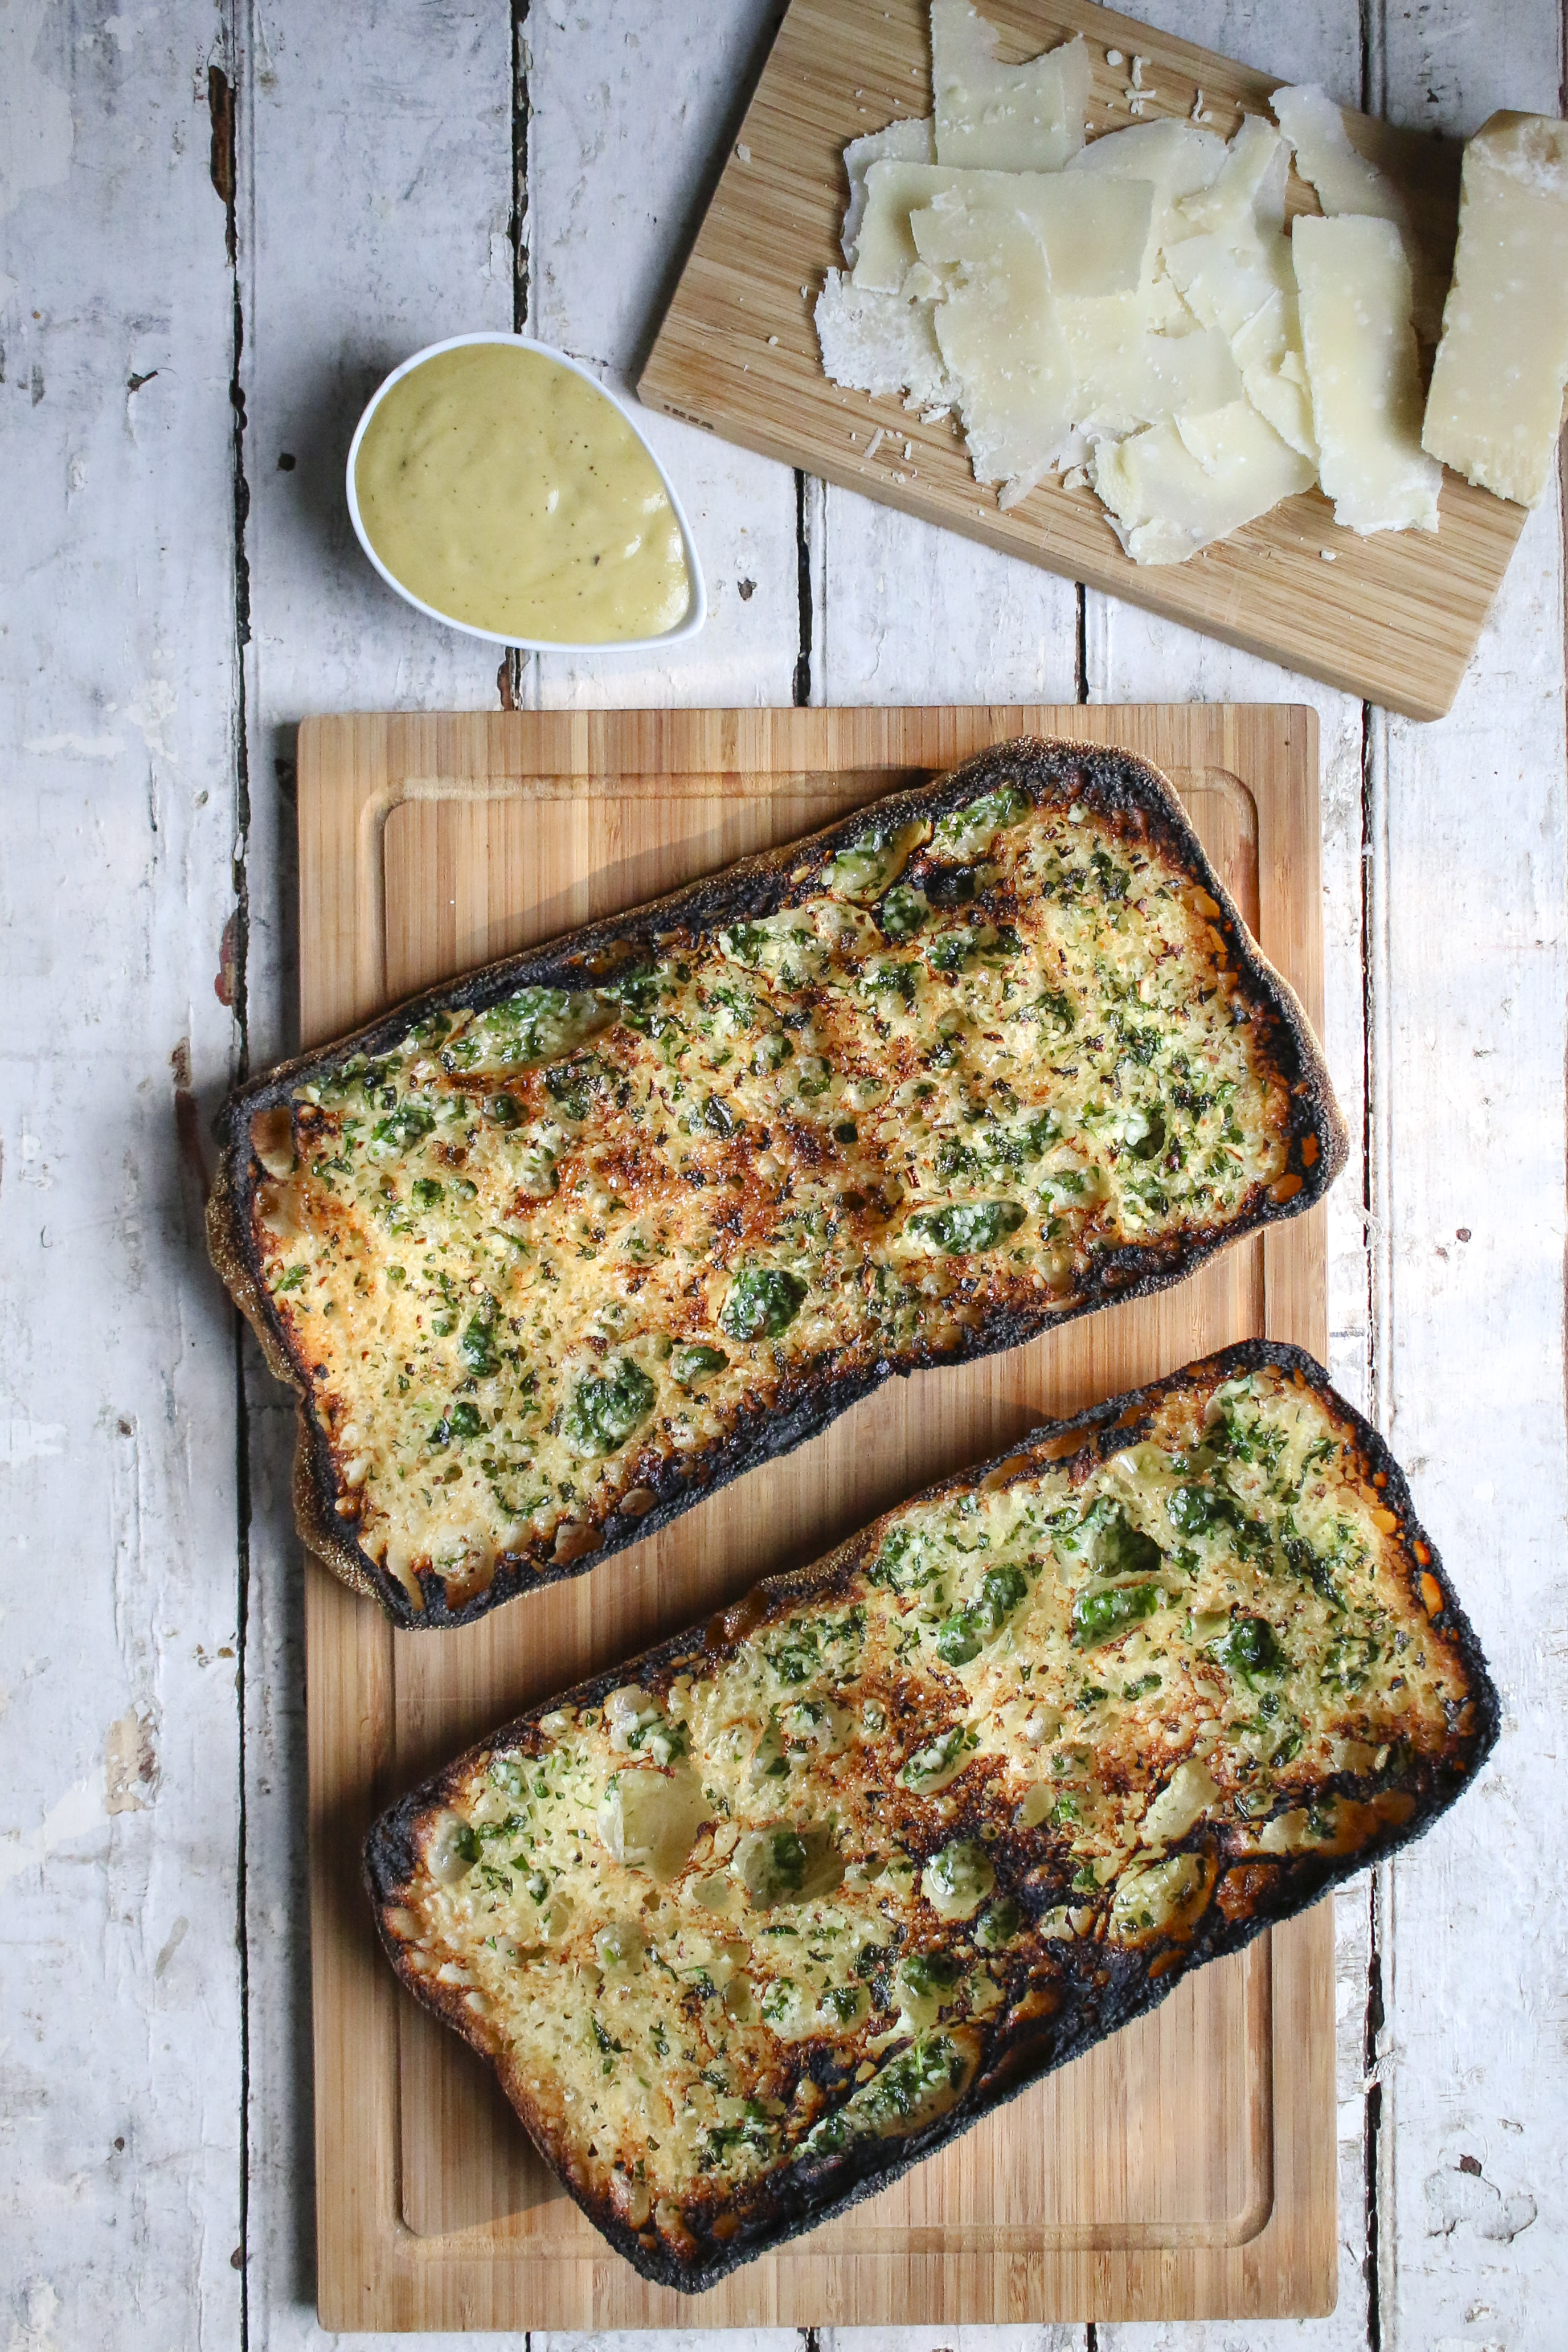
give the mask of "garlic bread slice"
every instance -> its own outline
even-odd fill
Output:
[[[1163,779],[1122,751],[1022,740],[670,898],[443,987],[242,1090],[228,1107],[210,1222],[214,1257],[302,1407],[298,1509],[311,1547],[407,1625],[451,1625],[638,1540],[726,1480],[802,1442],[885,1377],[1013,1345],[1080,1313],[1177,1280],[1226,1242],[1312,1203],[1342,1165],[1344,1138],[1318,1049],[1291,990],[1263,963]]]
[[[691,2291],[873,2190],[1020,2088],[1161,2000],[1187,1969],[1239,1946],[1429,1825],[1466,1785],[1495,1740],[1499,1704],[1479,1652],[1385,1446],[1301,1350],[1253,1341],[1081,1416],[889,1513],[812,1570],[766,1583],[709,1623],[518,1718],[382,1816],[367,1842],[367,1874],[383,1942],[402,1981],[490,2061],[537,2146],[605,2236],[645,2275]]]

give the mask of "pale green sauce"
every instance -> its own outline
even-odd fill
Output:
[[[443,615],[514,640],[606,644],[662,635],[681,624],[690,608],[691,588],[678,520],[654,462],[615,404],[592,383],[542,353],[503,344],[470,344],[439,353],[394,384],[373,415],[355,460],[355,488],[364,529],[378,556],[401,585]]]

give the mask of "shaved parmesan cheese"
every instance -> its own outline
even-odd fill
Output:
[[[908,272],[918,257],[910,226],[910,213],[925,206],[966,179],[980,175],[965,173],[953,167],[881,160],[869,168],[866,180],[866,199],[859,228],[853,278],[857,289],[898,293],[904,289]],[[1012,175],[998,175],[1007,183]]]
[[[1287,240],[1274,239],[1278,253],[1255,237],[1239,248],[1213,233],[1196,236],[1172,247],[1166,258],[1170,276],[1196,318],[1219,331],[1229,344],[1245,338],[1249,361],[1281,359],[1288,346],[1284,299],[1288,289],[1293,313],[1295,290]]]
[[[1178,221],[1191,232],[1218,235],[1233,247],[1253,234],[1282,231],[1291,150],[1285,138],[1260,117],[1247,116],[1228,146],[1223,164],[1211,184],[1175,201]]]
[[[1019,208],[1044,245],[1053,289],[1061,297],[1099,298],[1134,289],[1142,278],[1148,248],[1155,192],[1150,183],[1130,178],[1101,189],[1065,175],[1031,177],[1026,183]]]
[[[1533,505],[1547,486],[1558,441],[1568,365],[1568,124],[1539,117],[1504,113],[1494,116],[1465,148],[1456,269],[1426,411],[1422,446],[1435,457],[1502,497]]]
[[[931,0],[934,118],[892,123],[845,150],[851,197],[842,235],[851,277],[830,272],[815,312],[826,370],[838,383],[880,394],[897,390],[929,417],[958,407],[977,480],[998,485],[998,506],[1013,509],[1051,471],[1092,482],[1134,561],[1179,562],[1319,478],[1319,400],[1333,420],[1323,475],[1342,522],[1357,530],[1436,526],[1437,473],[1414,436],[1415,331],[1436,310],[1428,261],[1416,242],[1404,194],[1361,147],[1384,135],[1308,84],[1275,92],[1278,123],[1246,114],[1228,143],[1207,127],[1200,92],[1190,119],[1145,121],[1082,144],[1089,56],[1082,37],[1019,66],[1001,62],[998,37],[968,0]],[[1352,223],[1349,237],[1324,245],[1284,233],[1291,152],[1331,222]],[[1563,363],[1543,398],[1550,404],[1568,373],[1568,272],[1557,270]],[[1145,58],[1134,58],[1128,97],[1139,111],[1148,92]],[[1568,146],[1558,164],[1563,236],[1568,242]],[[1311,352],[1303,326],[1301,289],[1311,281],[1314,309]]]
[[[1111,511],[1117,534],[1128,554],[1140,563],[1159,564],[1182,561],[1312,484],[1312,462],[1291,450],[1244,399],[1215,413],[1163,423],[1118,444],[1098,446],[1090,467],[1093,488]]]
[[[1421,390],[1411,310],[1411,275],[1397,230],[1388,220],[1343,216],[1326,220],[1304,215],[1297,219],[1291,239],[1322,487],[1334,502],[1335,520],[1361,534],[1400,527],[1437,530],[1441,467],[1421,448]]]
[[[1082,36],[1021,66],[1005,66],[996,55],[997,33],[967,0],[932,0],[931,21],[936,156],[941,163],[998,170],[1052,172],[1061,170],[1083,146],[1083,121],[1091,79],[1087,45]]]
[[[1413,229],[1406,202],[1392,180],[1354,145],[1349,126],[1367,118],[1336,106],[1319,85],[1301,85],[1275,91],[1270,103],[1293,147],[1298,172],[1312,185],[1326,217],[1360,216],[1386,219],[1396,227],[1412,273],[1415,324],[1424,341],[1437,341],[1445,289]]]
[[[845,264],[852,269],[855,264],[859,234],[867,195],[866,176],[873,163],[891,159],[929,163],[935,161],[934,125],[929,118],[898,120],[879,131],[852,141],[843,152],[851,195],[841,234]]]
[[[945,299],[936,309],[936,331],[944,361],[958,385],[960,408],[977,480],[1008,482],[1013,502],[1061,461],[1062,446],[1071,431],[1077,385],[1056,320],[1043,249],[1028,226],[1017,216],[950,204],[927,207],[911,216],[915,240],[923,262],[955,273]]]
[[[1061,175],[963,170],[894,161],[877,161],[868,169],[865,205],[859,226],[855,287],[909,293],[908,273],[917,258],[909,223],[912,211],[947,198],[970,208],[1019,214],[1028,220],[1045,247],[1052,287],[1062,295],[1100,296],[1134,288],[1140,281],[1148,246],[1155,190],[1146,182],[1118,181],[1113,192]]]
[[[1261,168],[1239,175],[1225,204],[1210,205],[1222,184],[1176,208],[1191,216],[1201,206],[1204,217],[1224,221],[1228,226],[1197,234],[1172,247],[1166,257],[1169,274],[1197,320],[1225,334],[1247,397],[1294,450],[1315,461],[1317,450],[1307,389],[1297,293],[1289,242],[1273,225],[1271,178],[1276,167],[1264,150],[1271,140],[1277,158],[1287,155],[1283,141],[1263,125],[1263,137],[1252,143],[1251,162]],[[1261,217],[1251,207],[1255,199],[1263,206]]]
[[[1094,436],[1121,435],[1175,414],[1223,407],[1241,397],[1242,383],[1224,336],[1185,317],[1186,331],[1155,332],[1145,327],[1146,309],[1136,295],[1110,301],[1059,304],[1058,313],[1064,341],[1081,387],[1078,420]]]
[[[1385,218],[1404,229],[1407,214],[1404,202],[1385,175],[1353,146],[1348,132],[1345,114],[1318,84],[1283,88],[1274,92],[1270,104],[1293,148],[1300,174],[1312,185],[1327,216],[1353,215]]]
[[[876,395],[904,391],[908,406],[926,411],[948,409],[957,394],[946,367],[936,335],[933,303],[903,299],[898,294],[859,289],[843,272],[829,270],[814,314],[825,374],[835,383]]]
[[[1189,228],[1176,209],[1178,201],[1212,186],[1226,163],[1227,144],[1213,132],[1190,123],[1166,121],[1134,126],[1095,141],[1071,160],[1067,172],[1145,179],[1153,183],[1155,193],[1148,273],[1153,275],[1158,253]]]
[[[1241,373],[1247,398],[1288,445],[1317,466],[1318,446],[1303,354],[1291,349],[1277,367],[1244,366]]]

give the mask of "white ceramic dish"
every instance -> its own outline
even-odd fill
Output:
[[[608,388],[591,371],[559,349],[524,336],[500,331],[478,331],[448,338],[420,350],[392,372],[378,387],[359,420],[347,458],[346,481],[349,513],[361,549],[380,576],[402,600],[444,626],[494,644],[542,652],[601,655],[654,650],[695,635],[706,618],[706,587],[695,543],[678,491],[629,404]],[[654,636],[611,639],[580,643],[563,640],[517,638],[453,618],[413,593],[388,568],[371,541],[361,514],[355,478],[358,455],[368,426],[389,390],[423,363],[450,350],[478,344],[506,345],[539,353],[590,383],[620,413],[653,461],[679,524],[691,594],[687,613],[679,625]]]

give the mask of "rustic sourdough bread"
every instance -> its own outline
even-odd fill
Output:
[[[382,1816],[367,1843],[367,1874],[384,1943],[403,1981],[491,2062],[534,2140],[594,2222],[646,2276],[691,2290],[877,2188],[1022,2086],[1159,2001],[1190,1967],[1230,1950],[1426,1827],[1469,1781],[1496,1737],[1498,1703],[1477,1646],[1382,1443],[1299,1350],[1249,1342],[1061,1426],[889,1513],[812,1570],[765,1584],[715,1621],[520,1717]]]
[[[802,1442],[885,1377],[1014,1345],[1071,1317],[1179,1279],[1226,1242],[1312,1204],[1341,1167],[1344,1138],[1318,1050],[1290,988],[1262,961],[1163,778],[1124,752],[1019,740],[684,891],[439,988],[241,1090],[227,1108],[210,1224],[214,1257],[302,1407],[297,1505],[308,1542],[406,1625],[450,1625],[634,1542],[728,1478]]]

